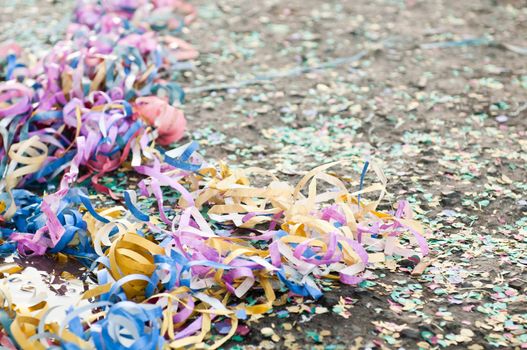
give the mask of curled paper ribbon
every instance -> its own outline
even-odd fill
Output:
[[[134,107],[138,114],[148,122],[148,124],[154,126],[158,132],[157,142],[161,145],[168,145],[181,139],[186,126],[186,121],[181,111],[167,103],[167,102],[160,98],[155,96],[151,96],[147,97],[141,97],[137,99]]]
[[[129,211],[122,207],[109,208],[96,212],[87,197],[80,192],[69,201],[82,201],[88,210],[84,216],[85,229],[97,255],[93,266],[99,285],[84,294],[83,299],[99,299],[112,307],[75,322],[92,324],[90,336],[86,336],[83,328],[68,321],[67,333],[57,331],[57,337],[67,343],[75,335],[99,348],[105,343],[121,346],[126,343],[160,347],[166,345],[173,348],[199,343],[205,340],[214,318],[220,316],[230,318],[232,328],[228,335],[212,346],[217,347],[235,333],[237,318],[266,312],[271,309],[276,298],[272,281],[280,283],[295,294],[315,298],[322,296],[317,278],[338,278],[344,283],[356,284],[362,280],[361,274],[367,266],[370,255],[380,251],[387,255],[396,254],[407,256],[417,252],[397,242],[402,235],[421,248],[423,256],[427,253],[421,226],[412,219],[408,204],[400,201],[394,214],[376,211],[375,202],[358,201],[358,195],[378,191],[382,194],[386,189],[382,183],[368,186],[350,193],[345,182],[326,172],[333,163],[310,171],[295,188],[271,176],[272,181],[265,187],[251,187],[251,176],[267,172],[257,168],[232,170],[224,165],[220,169],[202,168],[196,172],[175,169],[165,172],[158,168],[156,177],[167,177],[189,188],[198,208],[184,200],[179,214],[167,229],[153,216],[141,221],[136,212],[137,194],[127,193]],[[13,327],[16,341],[27,346],[35,346],[20,340],[22,328],[26,336],[45,336],[25,323],[38,324],[37,320],[20,317]],[[266,301],[255,305],[245,305],[243,297],[251,290],[262,290]],[[222,224],[221,233],[208,222],[197,208],[206,209],[209,217]],[[329,190],[317,192],[320,179],[331,185]],[[49,322],[48,329],[57,329]]]
[[[116,169],[125,162],[129,151],[133,149],[136,160],[140,160],[141,153],[151,160],[150,144],[158,137],[159,144],[167,145],[182,138],[186,123],[182,112],[171,104],[183,97],[182,91],[175,83],[163,81],[159,72],[174,69],[179,61],[196,57],[196,51],[188,44],[177,38],[164,36],[152,31],[145,32],[149,25],[139,19],[129,22],[140,9],[145,15],[153,11],[168,13],[179,9],[188,15],[195,13],[192,6],[182,1],[175,1],[150,4],[146,1],[125,2],[111,1],[97,2],[79,1],[77,23],[70,28],[68,40],[58,43],[29,76],[0,84],[0,160],[0,171],[8,184],[0,185],[0,190],[7,190],[34,182],[44,183],[72,167],[81,168],[83,174],[67,175],[72,181],[91,178],[94,189],[116,198],[115,194],[97,182],[103,174]],[[15,208],[11,206],[2,215],[8,219],[13,215]],[[19,152],[26,152],[23,162],[13,159]],[[3,49],[11,55],[19,53],[13,46]],[[168,102],[155,95],[162,91],[166,92]],[[27,164],[13,173],[13,166]],[[35,149],[45,150],[45,152],[36,154]],[[169,61],[161,57],[176,57]]]

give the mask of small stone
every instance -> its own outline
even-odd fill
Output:
[[[400,332],[401,336],[405,338],[416,339],[420,339],[420,334],[419,332],[412,329],[405,329]]]
[[[517,279],[509,281],[508,285],[512,288],[513,288],[519,291],[520,290],[521,290],[524,285],[524,284],[521,280]]]

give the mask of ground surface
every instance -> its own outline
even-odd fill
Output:
[[[185,72],[179,79],[188,92],[185,108],[191,137],[200,141],[208,157],[239,165],[256,165],[275,171],[280,177],[294,181],[305,171],[333,159],[357,159],[356,171],[362,167],[362,160],[372,158],[383,164],[391,193],[385,205],[407,197],[430,230],[431,264],[422,274],[410,274],[414,263],[406,261],[376,267],[374,279],[355,287],[328,284],[326,296],[319,302],[297,299],[275,309],[272,315],[250,321],[228,346],[252,348],[342,348],[365,347],[423,349],[442,348],[479,349],[527,346],[527,98],[527,55],[521,53],[527,46],[527,2],[523,1],[499,1],[377,0],[335,1],[291,0],[287,1],[199,0],[200,18],[184,34],[202,52],[194,70]],[[51,34],[33,29],[46,27],[53,20],[61,20],[72,7],[43,1],[15,1],[14,11],[0,9],[0,33],[7,27],[6,18],[16,17],[15,23],[33,23],[25,28],[10,28],[9,37],[18,37],[30,48],[35,40],[44,44]],[[330,62],[322,69],[293,74],[298,67],[313,67]],[[42,36],[27,41],[23,35],[29,30]],[[38,5],[40,13],[19,5],[27,3]],[[261,83],[244,85],[257,75]],[[429,43],[443,43],[436,49]],[[373,171],[366,180],[374,181]]]

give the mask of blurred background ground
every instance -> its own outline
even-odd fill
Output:
[[[327,161],[346,158],[358,161],[349,174],[355,177],[365,159],[373,158],[381,163],[388,179],[389,196],[384,208],[399,199],[408,199],[429,229],[432,260],[424,273],[411,275],[414,261],[393,261],[375,266],[373,279],[354,287],[328,283],[326,296],[318,302],[294,298],[265,317],[250,319],[228,347],[317,349],[380,348],[432,349],[437,348],[482,349],[527,347],[526,271],[527,233],[527,1],[356,0],[352,1],[277,0],[247,1],[240,0],[194,1],[200,12],[199,20],[184,30],[184,36],[202,52],[193,69],[180,73],[179,81],[188,93],[184,107],[189,123],[189,137],[200,142],[208,157],[225,160],[236,166],[257,165],[271,170],[284,179],[294,182],[303,172]],[[13,39],[38,55],[59,38],[73,6],[71,1],[16,0],[0,8],[0,40]],[[366,181],[375,181],[372,171]]]

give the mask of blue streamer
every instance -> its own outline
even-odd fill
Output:
[[[360,183],[359,190],[360,192],[363,188],[364,181],[366,173],[368,169],[369,163],[369,161],[366,161],[364,164],[361,174],[360,179]],[[358,201],[359,206],[360,204],[361,194],[359,193],[357,197]]]
[[[125,202],[127,207],[134,216],[139,220],[147,222],[150,220],[149,216],[138,209],[132,201],[129,191],[124,191],[124,196]]]
[[[199,149],[199,144],[193,140],[189,145],[179,157],[175,158],[168,156],[161,148],[157,148],[163,153],[165,162],[177,168],[184,170],[193,172],[197,171],[201,168],[201,164],[193,164],[188,161],[194,152]]]

